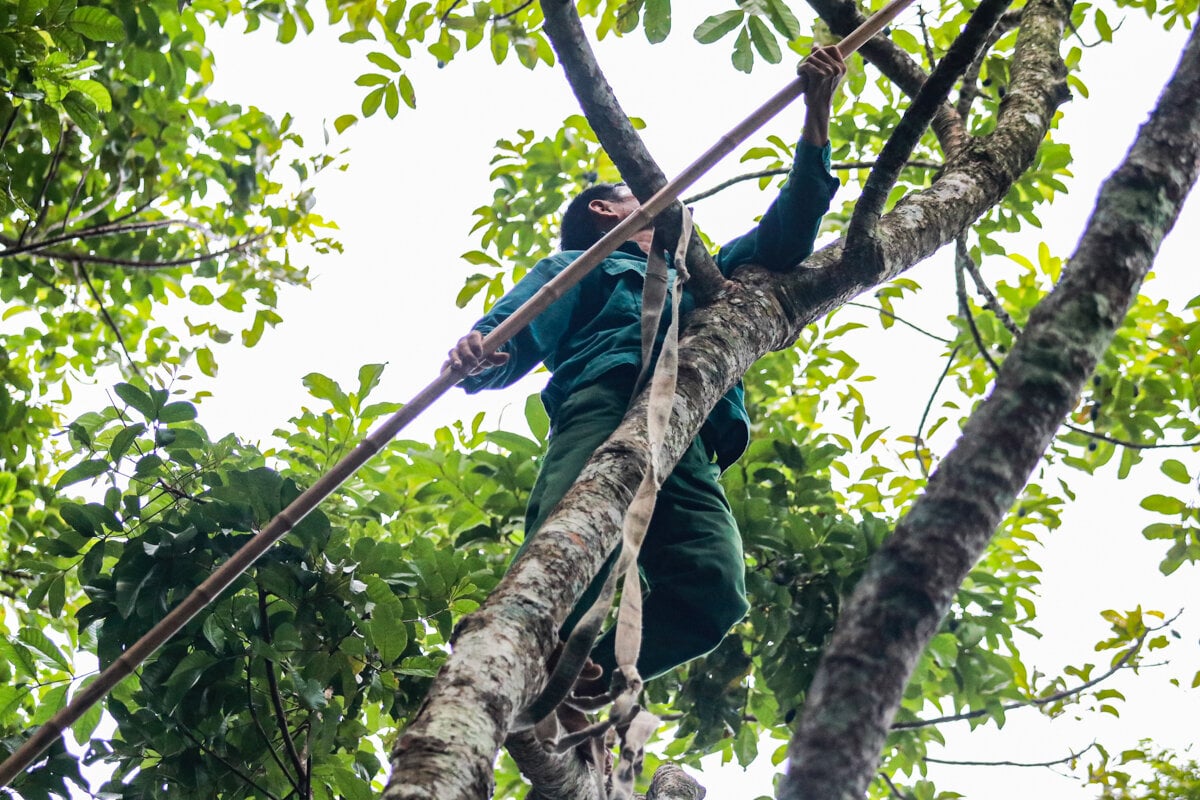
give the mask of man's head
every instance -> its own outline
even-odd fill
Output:
[[[585,250],[594,244],[621,221],[639,207],[639,203],[625,184],[602,183],[591,186],[572,199],[563,215],[561,237],[561,250]]]

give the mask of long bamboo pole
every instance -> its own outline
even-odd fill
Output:
[[[311,511],[399,433],[409,423],[463,377],[447,367],[429,384],[292,502],[153,627],[39,729],[0,766],[0,787],[5,787],[89,709],[212,602],[277,541],[289,532]],[[649,226],[681,193],[767,121],[805,92],[805,77],[801,74],[744,119],[634,212],[604,236],[483,339],[483,353],[490,356],[639,230]],[[884,28],[914,0],[892,0],[836,45],[843,58],[849,56]]]

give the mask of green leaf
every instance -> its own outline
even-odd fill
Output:
[[[748,21],[748,26],[753,44],[763,58],[769,63],[775,64],[781,62],[782,54],[775,36],[761,18],[756,16],[751,16]]]
[[[136,424],[125,427],[114,436],[109,449],[109,458],[114,465],[122,459],[138,436],[142,435],[146,430],[145,424],[141,423]]]
[[[1183,484],[1191,484],[1191,478],[1185,465],[1180,461],[1176,459],[1168,459],[1162,463],[1160,468],[1164,475],[1176,482]]]
[[[373,640],[383,662],[387,665],[393,664],[401,655],[407,646],[407,629],[404,619],[403,605],[384,581],[376,576],[369,576],[366,581],[368,588],[368,593],[375,605],[370,621],[370,628]]]
[[[9,664],[29,678],[37,679],[37,667],[36,662],[31,651],[23,645],[12,640],[7,635],[0,638],[0,655]]]
[[[75,79],[68,82],[71,90],[80,94],[85,97],[102,113],[106,113],[112,111],[112,99],[106,87],[97,81],[85,79]]]
[[[396,61],[384,53],[378,51],[369,53],[367,57],[370,62],[383,69],[393,72],[400,72],[402,68]]]
[[[125,39],[125,28],[121,20],[110,12],[97,6],[89,6],[75,9],[70,15],[67,26],[72,30],[90,39],[100,41],[119,42]]]
[[[203,374],[213,377],[217,374],[217,365],[213,354],[210,348],[206,347],[201,347],[195,351],[195,356],[197,361],[197,365]]]
[[[338,384],[327,376],[315,372],[304,375],[302,382],[313,397],[329,401],[336,410],[348,416],[353,414],[348,397]]]
[[[732,31],[740,25],[745,15],[739,8],[710,16],[697,26],[693,34],[695,39],[701,43],[707,44],[717,41]]]
[[[89,459],[66,470],[56,483],[54,488],[59,489],[87,479],[97,477],[107,472],[111,466],[107,460],[99,459]]]
[[[1154,494],[1146,497],[1141,501],[1140,506],[1144,509],[1158,513],[1168,515],[1174,515],[1179,514],[1186,510],[1187,506],[1183,501],[1177,498],[1159,494]]]
[[[343,114],[334,121],[335,130],[340,134],[357,122],[358,118],[356,115],[350,114]]]
[[[671,0],[646,0],[644,8],[644,31],[649,42],[653,44],[661,42],[667,38],[671,29]]]
[[[196,418],[197,414],[195,407],[190,403],[182,401],[178,401],[164,405],[158,415],[158,419],[162,422],[168,423],[188,421]]]
[[[736,38],[733,52],[731,56],[731,60],[735,68],[748,74],[752,71],[754,59],[750,41],[750,34],[747,27],[743,27]]]
[[[800,23],[788,6],[785,0],[767,0],[766,15],[778,32],[786,39],[790,41],[799,37],[801,33]]]
[[[6,505],[12,502],[15,496],[18,485],[18,480],[16,475],[10,472],[4,472],[0,471],[0,505]]]
[[[527,424],[538,441],[544,444],[547,440],[550,426],[550,422],[539,394],[532,394],[526,399],[524,414]]]
[[[398,92],[395,84],[390,83],[385,87],[384,104],[384,108],[386,113],[390,119],[395,119],[399,111],[400,100]]]
[[[930,641],[928,649],[937,664],[942,667],[946,668],[953,666],[957,659],[958,651],[958,641],[952,633],[942,633],[934,636]]]
[[[383,100],[385,90],[383,86],[380,86],[368,93],[362,102],[361,109],[363,116],[368,117],[372,116],[379,108]]]
[[[157,405],[151,397],[138,388],[129,383],[119,383],[114,386],[114,391],[121,400],[131,407],[138,411],[149,420],[154,420],[157,412]]]
[[[20,640],[44,656],[46,663],[57,666],[65,671],[70,671],[70,662],[58,647],[40,630],[30,627],[23,627],[17,636]]]
[[[376,364],[367,364],[360,367],[358,374],[358,386],[357,395],[360,402],[366,398],[378,385],[387,364],[378,363]]]
[[[91,515],[86,512],[84,506],[75,503],[63,502],[58,509],[59,516],[73,529],[85,537],[94,537],[99,531]]]
[[[396,85],[401,97],[410,109],[415,109],[416,105],[415,96],[415,91],[410,79],[406,74],[402,74],[397,78]]]

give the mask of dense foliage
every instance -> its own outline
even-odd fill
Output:
[[[0,344],[0,459],[0,754],[49,717],[200,580],[395,406],[372,397],[383,366],[364,365],[353,387],[314,373],[304,379],[313,400],[280,427],[269,449],[204,430],[183,379],[216,372],[219,349],[238,329],[249,348],[278,320],[277,287],[306,281],[299,254],[334,250],[304,182],[336,160],[304,149],[288,123],[208,97],[214,55],[205,48],[206,25],[270,23],[283,43],[318,25],[305,2],[0,1],[0,291],[6,304]],[[549,428],[539,402],[531,397],[524,410],[530,435],[490,430],[481,416],[438,431],[432,442],[396,441],[104,703],[71,730],[84,755],[60,746],[13,787],[21,798],[66,796],[85,763],[114,772],[102,791],[112,797],[370,797],[381,778],[384,747],[419,705],[458,618],[481,603],[521,538],[524,505]],[[649,699],[678,720],[660,734],[662,755],[691,763],[710,752],[747,765],[772,738],[784,741],[846,590],[925,481],[938,432],[959,427],[1029,313],[1064,267],[1049,248],[1009,253],[1010,234],[1038,225],[1039,207],[1067,189],[1073,153],[1067,143],[1047,139],[1035,166],[973,231],[960,267],[1005,259],[1014,263],[978,301],[968,298],[930,351],[946,360],[946,377],[920,430],[904,433],[873,425],[853,344],[858,329],[895,326],[920,285],[905,277],[877,291],[871,317],[838,312],[807,330],[795,349],[765,357],[745,379],[756,429],[750,450],[724,479],[746,541],[752,611],[716,653],[650,684]],[[1148,446],[1200,440],[1196,388],[1200,298],[1172,303],[1141,298],[1048,459],[1057,469],[1030,485],[966,584],[914,676],[882,769],[912,798],[954,797],[923,778],[925,747],[942,736],[926,717],[971,713],[974,725],[1004,723],[1006,710],[1032,704],[1055,716],[1082,697],[1073,688],[1170,644],[1161,612],[1137,609],[1110,610],[1102,660],[1045,677],[1021,660],[1020,635],[1037,632],[1035,547],[1072,499],[1070,472],[1138,475]],[[535,3],[328,1],[325,21],[368,61],[358,110],[332,109],[338,132],[381,109],[394,118],[420,97],[405,65],[419,48],[445,64],[485,43],[496,64],[513,55],[529,68],[554,62]],[[493,197],[481,199],[460,304],[487,306],[553,246],[554,216],[566,195],[616,173],[581,116],[545,136],[522,130],[497,145]],[[802,24],[800,4],[754,0],[699,21],[692,33],[743,72],[830,38],[822,25]],[[856,60],[835,107],[834,161],[863,163],[876,157],[905,100],[891,82]],[[1179,490],[1146,496],[1142,506],[1163,516],[1144,535],[1163,542],[1163,573],[1200,558],[1194,468],[1178,458],[1152,462]],[[1106,798],[1167,797],[1195,784],[1195,765],[1164,753],[1106,755],[1090,774]],[[670,0],[585,0],[578,5],[600,38],[642,32],[652,44],[673,33]],[[1002,98],[1015,36],[1006,31],[959,95],[972,131],[987,131]],[[946,5],[891,38],[925,67],[948,47],[970,9]],[[104,407],[67,419],[73,384],[114,365],[125,372]],[[890,200],[928,184],[941,152],[929,134]],[[771,137],[743,154],[755,169],[778,169],[790,159],[789,143]],[[1080,34],[1110,40],[1115,33],[1103,9],[1077,2],[1073,21]],[[1171,26],[1195,17],[1195,0],[1131,4]],[[1102,682],[1086,697],[1100,712],[1119,713]],[[512,766],[500,766],[498,797],[520,792]],[[828,231],[842,230],[852,199],[826,219]],[[1142,780],[1117,768],[1140,760],[1155,776]],[[850,199],[867,170],[843,171]],[[1068,65],[1077,66],[1081,49],[1068,41]],[[894,791],[880,780],[874,798]]]

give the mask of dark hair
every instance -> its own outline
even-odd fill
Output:
[[[586,189],[571,200],[563,214],[561,229],[561,250],[585,250],[597,242],[606,233],[598,229],[588,207],[592,200],[616,200],[618,195],[618,188],[625,184],[599,183]]]

